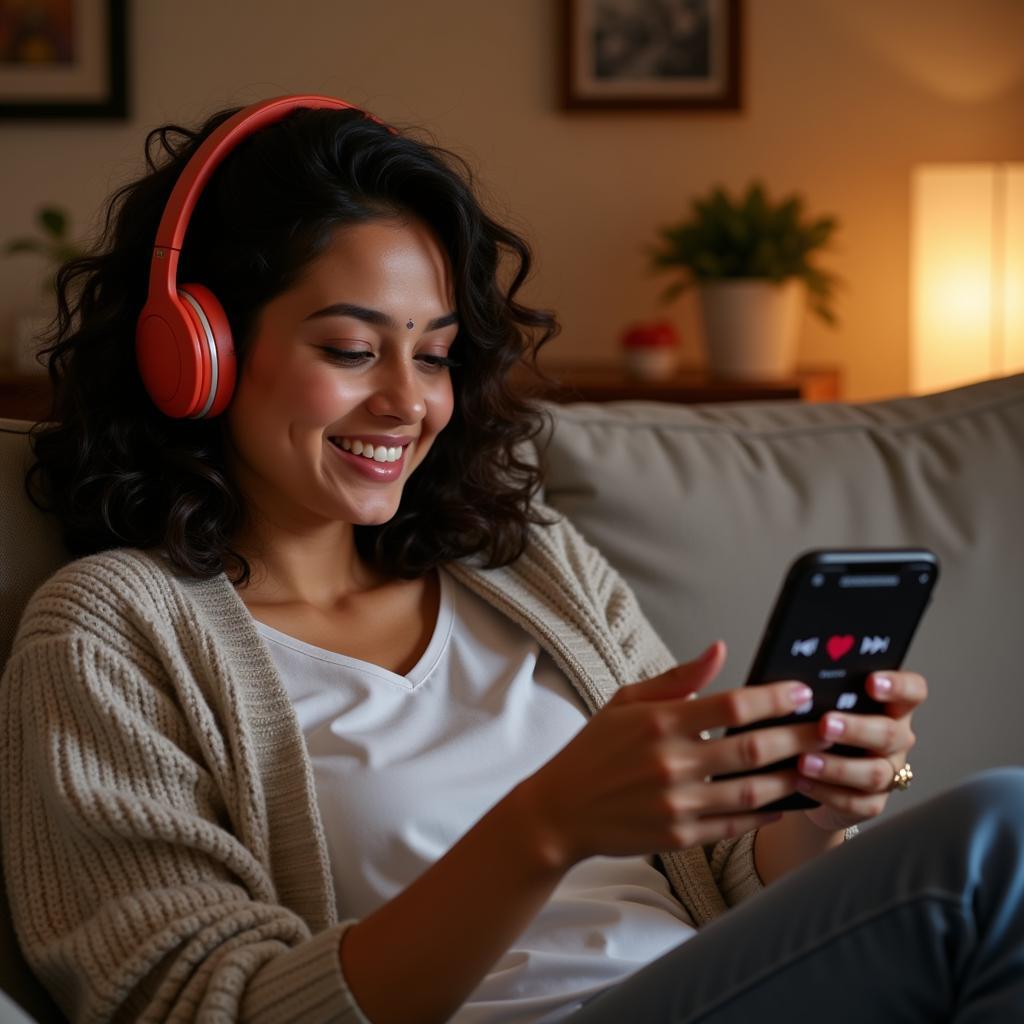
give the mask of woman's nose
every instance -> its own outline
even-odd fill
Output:
[[[416,367],[409,361],[390,361],[385,365],[381,365],[374,381],[374,387],[367,404],[373,415],[393,418],[404,423],[414,423],[422,419],[426,411],[426,404],[423,381],[417,377]]]

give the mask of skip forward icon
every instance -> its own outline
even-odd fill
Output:
[[[864,636],[861,641],[860,650],[861,654],[870,654],[883,653],[887,651],[890,643],[890,637],[870,636]]]

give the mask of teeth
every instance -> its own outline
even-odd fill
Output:
[[[394,446],[374,445],[358,440],[351,440],[347,438],[340,438],[337,443],[342,449],[375,461],[379,463],[396,462],[401,458],[403,450],[402,446]]]

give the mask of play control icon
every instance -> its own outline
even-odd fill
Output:
[[[836,705],[838,710],[848,710],[852,709],[856,706],[858,699],[858,694],[855,692],[843,692],[839,694]]]

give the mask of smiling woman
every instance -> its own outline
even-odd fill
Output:
[[[150,134],[164,155],[111,199],[104,239],[58,274],[60,317],[48,350],[58,418],[34,429],[30,492],[56,516],[73,559],[37,588],[24,611],[0,685],[2,857],[13,925],[27,962],[70,1018],[81,1021],[411,1022],[769,1020],[783,1004],[799,1018],[943,1020],[981,1005],[992,1020],[1024,1014],[1024,774],[1007,770],[845,845],[847,828],[880,814],[914,739],[910,720],[928,688],[912,671],[874,681],[879,713],[843,716],[843,742],[866,756],[838,757],[823,726],[788,720],[807,692],[785,681],[697,697],[723,666],[722,643],[677,666],[624,582],[604,557],[538,499],[539,472],[520,446],[538,433],[543,416],[511,389],[508,373],[556,332],[555,316],[515,301],[531,267],[528,245],[482,211],[459,159],[327,97],[290,97],[216,115],[195,131],[168,125]],[[804,787],[820,804],[782,820],[757,809]],[[833,987],[840,969],[860,979],[836,1007]],[[759,723],[762,728],[709,741],[708,730]],[[801,767],[742,774],[795,757]],[[505,256],[514,260],[511,286],[499,284]]]
[[[243,140],[213,173],[196,203],[180,255],[179,279],[203,283],[222,303],[237,351],[241,392],[227,423],[243,408],[253,412],[242,438],[219,421],[167,420],[147,400],[134,359],[134,324],[145,293],[152,243],[168,197],[193,154],[235,111],[216,113],[197,131],[171,125],[150,132],[146,148],[151,172],[111,198],[107,235],[90,255],[65,265],[59,277],[61,318],[50,352],[51,372],[57,376],[56,425],[38,429],[34,494],[61,519],[68,551],[76,555],[119,546],[164,544],[170,558],[185,571],[207,577],[226,569],[236,580],[246,581],[251,566],[238,541],[253,530],[255,509],[239,495],[231,473],[246,471],[234,449],[250,447],[262,420],[253,407],[263,400],[276,409],[283,397],[331,415],[329,394],[343,379],[374,380],[379,370],[327,371],[327,365],[392,364],[399,333],[416,343],[416,365],[440,371],[455,395],[442,445],[420,447],[430,470],[403,480],[391,515],[353,524],[359,555],[389,573],[413,577],[449,559],[480,552],[491,565],[509,561],[523,549],[537,473],[515,453],[542,423],[507,383],[507,371],[558,332],[554,315],[519,305],[514,298],[531,270],[528,244],[487,216],[464,181],[472,176],[457,155],[395,133],[357,110],[299,110]],[[517,262],[507,291],[498,287],[496,272],[506,256]],[[261,435],[265,452],[284,456],[266,428]],[[168,158],[159,166],[151,151],[157,142]],[[273,388],[287,355],[289,377]]]

